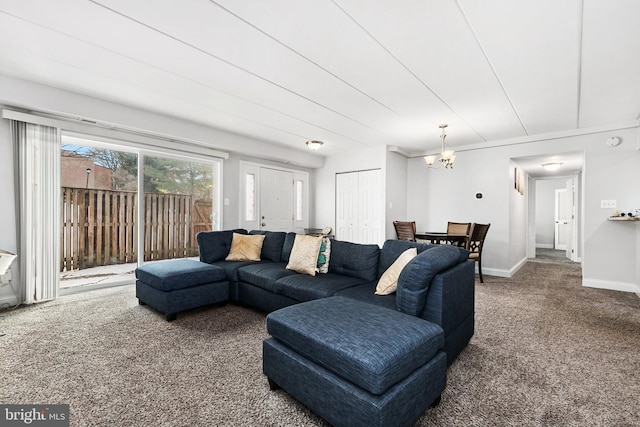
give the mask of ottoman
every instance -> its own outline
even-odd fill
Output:
[[[272,312],[267,317],[267,329],[271,337],[263,341],[263,372],[267,376],[272,390],[281,388],[335,426],[409,426],[430,406],[437,405],[446,384],[446,354],[441,350],[444,343],[444,332],[438,325],[410,315],[340,296],[302,303]]]
[[[226,279],[224,269],[198,261],[189,259],[180,259],[146,264],[136,268],[136,295],[141,305],[147,305],[164,314],[167,321],[175,320],[178,312],[227,301],[229,297],[229,283]]]

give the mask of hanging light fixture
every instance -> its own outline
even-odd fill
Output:
[[[438,126],[441,130],[441,145],[440,160],[439,158],[440,165],[436,167],[433,166],[436,160],[437,156],[433,155],[425,156],[424,159],[428,167],[431,168],[437,169],[443,166],[446,168],[452,168],[455,160],[455,150],[446,150],[445,144],[445,140],[446,136],[445,129],[448,125],[446,124],[442,124]]]
[[[322,141],[312,140],[311,141],[307,141],[306,144],[311,150],[317,150],[323,146],[323,142]]]

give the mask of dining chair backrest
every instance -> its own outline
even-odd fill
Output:
[[[471,228],[470,236],[467,240],[466,249],[472,253],[476,253],[481,254],[484,243],[490,224],[480,224],[474,223]]]
[[[469,235],[470,230],[471,226],[471,223],[448,222],[447,229],[447,233],[450,234],[460,234]]]
[[[482,252],[484,243],[490,224],[480,224],[474,223],[471,228],[471,232],[467,242],[466,249],[470,251],[469,259],[474,260],[478,265],[478,270],[480,282],[484,283],[482,268]]]
[[[415,221],[394,221],[393,223],[396,231],[397,239],[400,240],[416,241],[415,237],[416,231],[416,226]]]

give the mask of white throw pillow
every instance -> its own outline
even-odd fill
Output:
[[[314,276],[316,275],[316,269],[318,261],[318,258],[323,237],[321,236],[302,235],[298,234],[295,238],[288,264],[287,264],[286,268],[297,272]]]
[[[417,256],[417,248],[411,248],[406,250],[401,254],[398,257],[394,262],[382,275],[377,285],[375,293],[377,295],[387,295],[396,291],[398,279],[400,274],[403,269],[411,260]]]
[[[233,233],[231,248],[229,253],[225,260],[230,261],[260,261],[260,257],[265,235],[246,235],[235,233]]]

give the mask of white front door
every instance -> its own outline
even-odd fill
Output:
[[[292,172],[263,168],[260,171],[260,229],[272,231],[294,231],[294,181]]]

